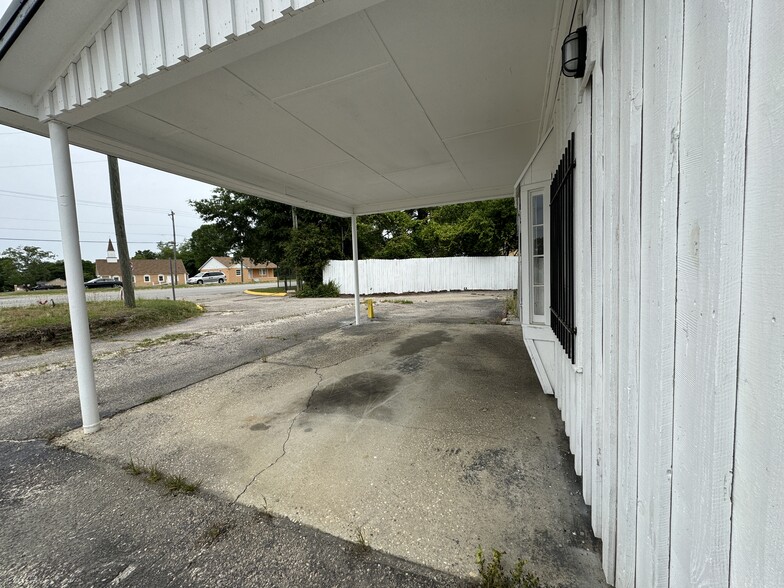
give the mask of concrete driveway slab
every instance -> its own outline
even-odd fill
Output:
[[[478,545],[506,550],[510,558],[523,557],[548,586],[604,586],[597,549],[554,399],[543,394],[526,355],[519,327],[492,324],[498,305],[490,314],[471,305],[467,294],[457,294],[453,300],[428,307],[420,297],[415,310],[405,305],[381,305],[379,322],[335,329],[106,420],[102,431],[86,437],[76,430],[59,441],[72,449],[103,460],[123,463],[130,458],[202,481],[203,488],[232,501],[269,510],[343,538],[355,541],[360,531],[373,548],[461,576],[475,575],[474,555]],[[471,318],[449,313],[459,304],[466,304]]]

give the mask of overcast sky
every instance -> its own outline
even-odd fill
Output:
[[[62,254],[51,153],[48,139],[0,125],[0,252],[9,247],[36,245],[54,253],[61,260]],[[154,249],[157,241],[171,241],[171,222],[167,214],[174,209],[178,243],[189,236],[202,222],[188,203],[188,199],[200,199],[210,195],[212,186],[120,160],[120,171],[127,237],[131,255],[138,249]],[[91,261],[105,257],[108,239],[116,241],[113,227],[106,156],[79,148],[71,147],[82,257]],[[11,0],[0,0],[0,16],[5,12]]]

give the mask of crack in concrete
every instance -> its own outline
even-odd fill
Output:
[[[30,438],[28,439],[0,439],[0,443],[19,444],[28,443],[41,442],[45,442],[45,440],[41,438]]]
[[[311,391],[305,405],[292,419],[288,428],[286,438],[283,443],[281,453],[274,461],[263,468],[255,474],[233,501],[234,504],[238,503],[239,499],[246,493],[249,488],[257,479],[261,475],[276,465],[286,454],[286,446],[290,439],[294,424],[301,415],[308,410],[315,392],[319,387],[323,381],[324,377],[319,371],[326,368],[312,368],[319,379]]]

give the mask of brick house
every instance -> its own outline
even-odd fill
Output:
[[[199,269],[200,272],[209,271],[222,271],[227,277],[227,283],[262,282],[275,281],[277,265],[271,262],[259,263],[253,263],[249,257],[242,258],[242,262],[238,262],[227,256],[212,256]]]
[[[165,285],[171,285],[171,267],[169,259],[131,259],[133,282],[136,287],[143,287]],[[111,240],[109,240],[106,259],[96,259],[96,277],[122,279],[120,265]],[[178,259],[176,263],[176,270],[177,284],[186,284],[187,272],[182,261]]]

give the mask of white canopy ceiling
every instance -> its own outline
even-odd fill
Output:
[[[46,135],[46,121],[55,118],[70,125],[70,139],[75,144],[181,175],[295,205],[341,215],[358,214],[512,195],[512,185],[536,147],[556,4],[547,0],[264,0],[81,0],[77,2],[44,2],[0,61],[0,122]]]

